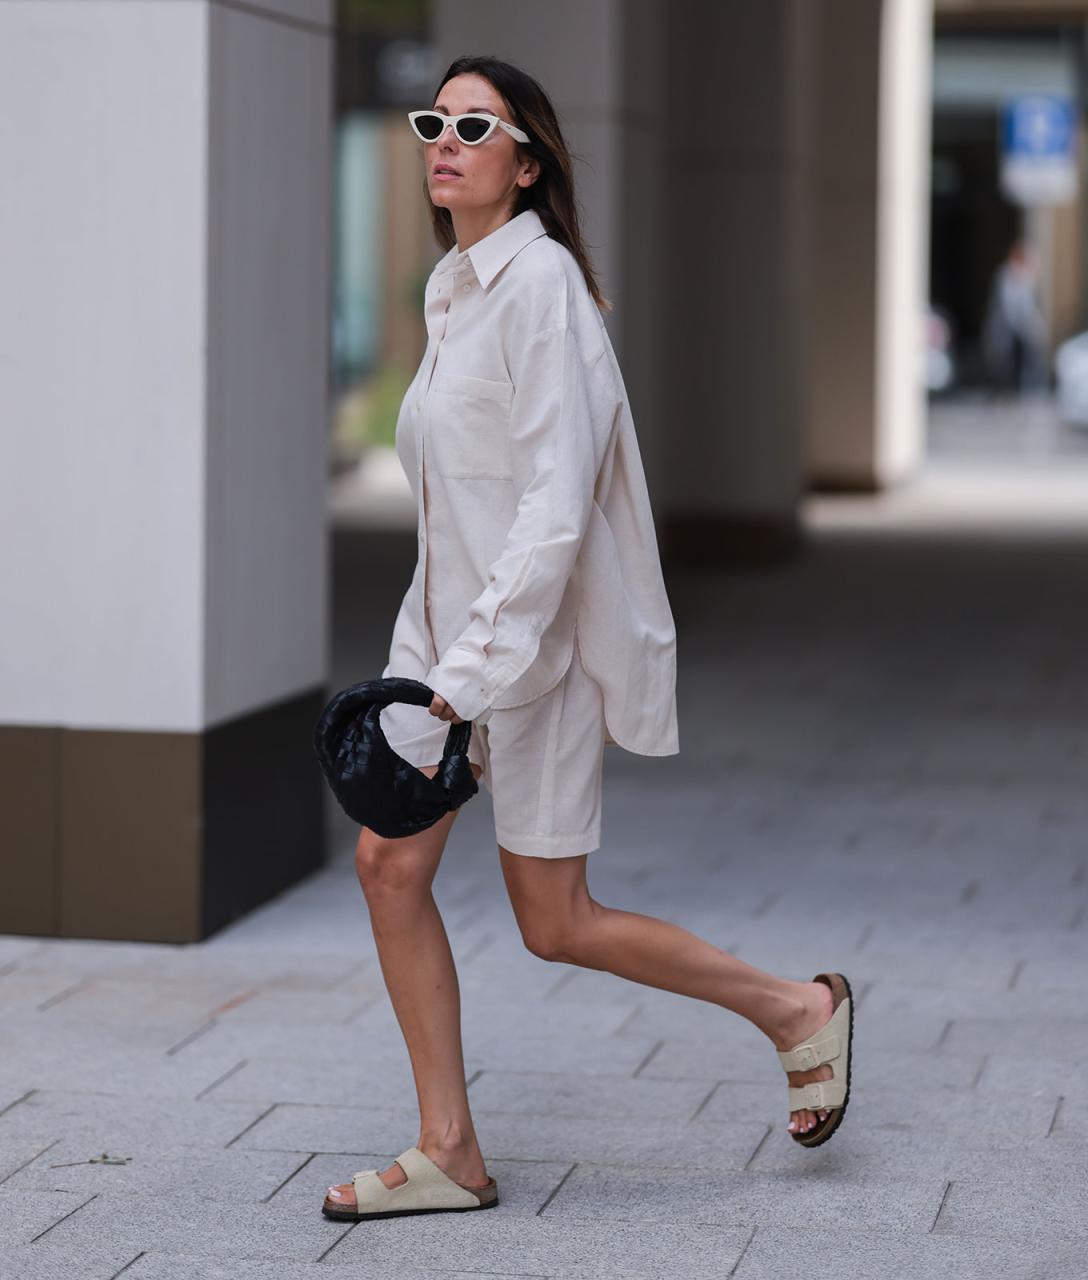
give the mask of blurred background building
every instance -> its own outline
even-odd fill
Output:
[[[326,698],[345,683],[378,675],[415,553],[415,508],[391,444],[398,408],[425,345],[422,289],[436,259],[420,156],[405,113],[430,103],[444,68],[462,52],[489,52],[523,65],[552,95],[574,152],[585,234],[615,308],[606,321],[626,375],[668,574],[773,565],[802,553],[811,520],[840,518],[819,495],[920,494],[936,460],[1020,479],[1026,460],[1083,458],[1088,424],[1088,244],[1084,204],[1088,0],[597,0],[525,4],[473,0],[10,0],[0,7],[0,115],[6,175],[0,230],[7,306],[0,315],[2,589],[0,931],[186,942],[207,936],[322,864],[338,822],[313,760],[309,733]]]

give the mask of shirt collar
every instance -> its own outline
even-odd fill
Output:
[[[465,250],[458,251],[455,243],[434,268],[439,275],[460,268],[469,260],[481,286],[486,289],[492,280],[528,243],[548,233],[535,209],[529,208],[510,219]]]

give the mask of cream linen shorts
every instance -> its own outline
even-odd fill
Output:
[[[570,666],[557,685],[529,703],[507,709],[493,709],[486,725],[473,720],[468,753],[470,761],[482,767],[481,780],[492,796],[497,844],[515,854],[553,858],[588,853],[600,846],[603,760],[605,737],[602,689],[583,669],[576,639]],[[380,723],[391,748],[416,767],[438,764],[451,724],[431,715],[427,707],[398,702],[382,709]]]

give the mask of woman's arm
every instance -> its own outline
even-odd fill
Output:
[[[523,344],[510,363],[515,390],[510,419],[511,471],[519,498],[516,514],[500,554],[489,567],[489,583],[469,607],[469,623],[424,680],[463,719],[472,720],[495,701],[531,664],[539,649],[540,637],[557,614],[588,526],[597,478],[619,410],[601,347],[586,360],[573,329],[564,323],[549,325]]]

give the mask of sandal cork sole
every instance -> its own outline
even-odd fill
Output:
[[[826,1085],[842,1080],[841,1061],[845,1056],[845,1090],[841,1104],[831,1107],[807,1108],[828,1111],[827,1117],[806,1133],[791,1133],[793,1140],[803,1146],[814,1147],[826,1142],[841,1124],[849,1100],[852,1065],[852,1054],[854,1019],[854,1003],[849,982],[844,975],[837,973],[822,973],[816,975],[812,981],[821,981],[830,987],[833,999],[833,1020],[845,1000],[848,1012],[846,1046],[841,1046],[837,1058],[827,1059],[821,1054],[815,1055],[823,1060],[832,1062],[832,1080],[820,1082]],[[826,1025],[809,1037],[808,1041],[819,1041],[827,1034]],[[814,1062],[811,1066],[818,1066],[821,1062]],[[789,1070],[797,1069],[794,1065]]]
[[[474,1206],[453,1206],[360,1212],[348,1210],[335,1210],[326,1205],[322,1205],[322,1212],[327,1218],[352,1221],[447,1212],[472,1212],[497,1207],[499,1200],[497,1196]],[[490,1191],[490,1186],[471,1190],[486,1194]]]

